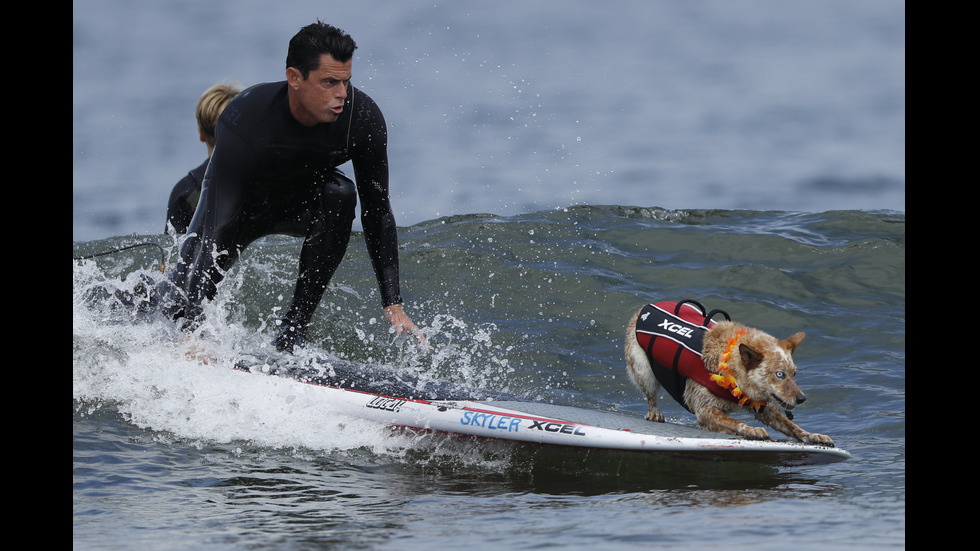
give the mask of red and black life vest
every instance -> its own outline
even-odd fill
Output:
[[[687,380],[691,379],[701,384],[718,396],[736,402],[730,391],[710,379],[711,374],[704,366],[702,358],[703,339],[708,329],[714,325],[713,317],[721,313],[727,321],[731,319],[727,313],[717,309],[706,314],[705,308],[696,301],[688,299],[677,302],[662,302],[645,306],[639,315],[636,326],[636,339],[647,355],[655,376],[663,388],[679,403],[690,411],[683,398]]]

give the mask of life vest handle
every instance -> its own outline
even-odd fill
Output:
[[[718,314],[722,314],[727,321],[731,321],[731,318],[727,312],[723,310],[719,309],[714,309],[705,316],[704,326],[707,327],[710,322],[711,322],[713,317]]]
[[[713,317],[718,314],[722,314],[727,321],[731,321],[731,317],[726,311],[719,309],[715,309],[709,312],[707,312],[705,307],[697,301],[692,299],[684,299],[676,303],[674,311],[674,315],[680,317],[680,313],[681,307],[685,304],[693,304],[700,312],[700,313],[704,318],[703,326],[706,327],[711,323]]]
[[[703,317],[705,315],[706,311],[705,307],[701,304],[695,300],[691,299],[685,299],[676,303],[674,315],[679,316],[682,305],[687,303],[692,304],[697,307]]]

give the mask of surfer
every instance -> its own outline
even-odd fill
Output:
[[[240,92],[223,111],[216,127],[216,143],[205,174],[200,201],[189,227],[187,240],[181,246],[179,263],[169,278],[180,290],[181,299],[167,312],[175,319],[183,318],[191,328],[201,319],[201,301],[214,298],[217,285],[245,247],[262,236],[277,233],[303,237],[298,276],[291,304],[284,317],[274,344],[279,350],[290,351],[303,342],[311,318],[348,247],[358,197],[365,240],[377,280],[385,317],[397,332],[407,331],[421,340],[422,334],[404,311],[400,291],[396,224],[390,203],[386,124],[380,109],[368,95],[351,85],[354,40],[341,30],[318,21],[301,29],[290,41],[286,60],[286,81],[255,85]],[[335,167],[351,160],[356,184]]]
[[[215,129],[219,116],[230,100],[240,92],[238,88],[228,84],[217,84],[205,91],[196,103],[195,114],[200,141],[206,145],[208,157],[197,167],[184,176],[173,188],[168,203],[165,232],[185,233],[195,211],[200,195],[204,175],[215,145]]]

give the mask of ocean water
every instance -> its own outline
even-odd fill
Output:
[[[728,210],[674,211],[647,208],[583,206],[507,217],[476,215],[443,218],[403,228],[401,257],[408,310],[427,335],[431,350],[421,350],[389,333],[381,314],[368,257],[356,241],[316,314],[309,352],[543,400],[642,416],[646,406],[625,375],[621,344],[628,317],[646,301],[691,298],[782,337],[803,329],[808,336],[797,352],[798,380],[809,398],[795,415],[803,428],[831,435],[854,459],[833,465],[781,469],[632,459],[603,453],[565,453],[396,433],[349,416],[298,383],[236,372],[231,368],[242,355],[269,347],[276,317],[289,301],[299,244],[293,239],[268,239],[249,249],[209,306],[201,340],[184,341],[170,322],[86,305],[85,296],[95,286],[131,288],[140,274],[159,278],[157,251],[138,249],[73,264],[73,535],[76,549],[156,548],[413,549],[463,545],[480,549],[513,548],[625,549],[640,546],[784,549],[787,539],[797,548],[892,548],[905,546],[905,215],[843,211],[812,214]],[[75,257],[136,243],[159,242],[172,260],[176,250],[167,236],[127,236],[74,244]],[[668,398],[663,408],[671,422],[694,424],[693,418]]]
[[[301,350],[551,401],[642,416],[645,405],[625,374],[621,345],[628,317],[646,301],[694,298],[778,336],[807,331],[796,358],[807,401],[795,414],[800,426],[832,436],[854,458],[834,465],[786,468],[680,462],[601,453],[575,453],[398,432],[351,417],[300,384],[231,370],[237,357],[268,347],[295,280],[298,240],[271,236],[249,248],[221,286],[198,339],[186,339],[168,322],[149,314],[89,305],[85,298],[94,287],[131,288],[140,276],[160,278],[160,251],[143,247],[73,263],[73,548],[80,549],[418,549],[459,546],[481,549],[905,548],[905,398],[904,2],[624,2],[601,6],[572,2],[290,4],[274,9],[255,1],[136,3],[95,0],[73,4],[73,258],[145,242],[161,245],[166,270],[175,262],[178,241],[161,233],[170,185],[204,156],[193,127],[193,104],[202,90],[221,79],[248,83],[281,78],[285,43],[298,27],[318,17],[349,30],[359,42],[354,79],[383,105],[392,135],[393,195],[400,231],[403,296],[431,346],[425,351],[388,332],[361,234],[357,234],[316,315],[309,349]],[[663,405],[669,421],[693,425],[693,417],[667,398]]]

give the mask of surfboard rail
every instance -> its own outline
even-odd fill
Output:
[[[832,463],[849,459],[850,453],[840,448],[783,440],[751,440],[731,435],[709,432],[693,426],[655,422],[617,412],[594,410],[565,405],[520,400],[514,397],[485,393],[481,396],[471,396],[451,387],[388,376],[345,362],[318,363],[313,370],[310,366],[262,364],[260,369],[240,361],[238,369],[287,377],[322,388],[325,397],[352,416],[403,428],[542,445],[611,450],[689,454],[715,459],[770,463],[776,465],[802,465]]]

